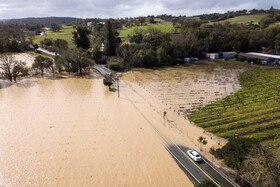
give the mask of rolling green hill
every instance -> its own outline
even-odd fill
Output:
[[[279,83],[280,79],[280,69],[263,69],[256,69],[243,72],[239,77],[242,88],[236,93],[203,108],[195,112],[189,116],[189,119],[199,126],[204,128],[208,131],[213,133],[218,136],[225,138],[229,138],[233,136],[255,138],[260,140],[263,145],[279,153],[280,155],[280,87]]]
[[[33,42],[39,44],[41,43],[39,42],[45,39],[45,38],[54,39],[54,40],[59,39],[63,39],[67,41],[68,43],[69,48],[73,48],[75,47],[73,42],[72,39],[72,33],[74,30],[72,26],[66,26],[64,24],[60,32],[54,32],[50,30],[48,30],[46,31],[46,35],[42,36],[37,36],[33,37]]]
[[[74,30],[72,26],[66,26],[64,25],[61,30],[60,32],[55,32],[48,30],[46,31],[46,35],[42,36],[38,36],[32,37],[34,43],[40,44],[40,41],[44,40],[45,38],[56,39],[63,39],[67,41],[70,48],[74,48],[75,47],[73,42],[72,39],[72,34],[73,30]],[[134,29],[141,29],[146,30],[149,28],[153,28],[161,30],[162,32],[169,33],[174,32],[175,29],[174,28],[171,22],[164,22],[164,23],[152,24],[150,24],[142,26],[137,26],[129,27],[122,29],[119,30],[120,34],[120,39],[121,37],[124,41],[125,40],[130,36],[128,35],[132,35],[134,31]]]
[[[266,17],[269,14],[263,13],[262,14],[258,14],[248,15],[238,16],[224,20],[223,21],[215,22],[208,23],[208,24],[219,23],[223,23],[227,22],[232,23],[242,23],[244,24],[249,23],[258,24],[262,18]]]
[[[137,26],[127,27],[119,30],[120,35],[119,36],[120,38],[124,40],[128,39],[129,36],[133,35],[134,29],[138,28],[136,29],[148,30],[148,28],[154,28],[159,30],[165,33],[171,33],[175,31],[175,29],[172,24],[173,23],[168,22],[164,22],[162,23],[154,24],[150,24],[142,26]]]

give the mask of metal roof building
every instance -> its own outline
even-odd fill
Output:
[[[255,63],[265,65],[280,65],[280,55],[276,55],[261,53],[250,52],[248,53],[239,53],[238,55],[239,60],[244,61],[245,59],[245,61],[249,60],[251,64],[252,63]],[[244,58],[243,59],[243,60],[240,59]]]
[[[280,61],[280,55],[274,55],[270,54],[260,53],[251,52],[246,54],[251,55],[252,55],[256,57],[260,57],[268,59],[269,58],[279,59]]]

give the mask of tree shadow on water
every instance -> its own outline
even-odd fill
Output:
[[[4,89],[9,87],[13,84],[11,82],[3,80],[0,80],[0,89]]]
[[[57,75],[58,76],[46,76],[46,79],[51,80],[57,80],[66,79],[66,77]]]
[[[35,86],[37,82],[38,81],[32,80],[22,80],[17,82],[17,86],[23,88],[30,88]]]

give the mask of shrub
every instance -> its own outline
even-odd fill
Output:
[[[110,69],[114,71],[124,71],[127,69],[125,67],[119,64],[111,64],[109,65],[109,69]]]
[[[111,78],[107,77],[106,76],[103,80],[103,83],[104,85],[109,87],[109,90],[111,90],[111,86],[113,85],[113,82]]]
[[[246,138],[230,138],[228,143],[224,146],[215,150],[213,149],[211,149],[211,153],[217,158],[222,159],[224,159],[225,164],[231,168],[236,169],[240,169],[243,164],[244,161],[249,152],[254,145],[260,146],[259,142],[254,139]]]

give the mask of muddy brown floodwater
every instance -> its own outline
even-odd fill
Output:
[[[193,186],[189,179],[179,167],[165,148],[164,143],[153,127],[157,129],[176,143],[196,148],[195,137],[201,133],[201,129],[194,127],[183,115],[201,104],[205,104],[238,90],[237,72],[217,70],[207,74],[200,71],[192,71],[187,68],[168,68],[170,69],[139,72],[139,71],[128,72],[122,76],[120,85],[121,89],[119,100],[116,92],[109,92],[100,78],[68,78],[55,80],[34,78],[22,80],[12,85],[0,80],[0,186],[140,186]],[[219,139],[214,138],[209,141],[209,146],[216,146]],[[163,111],[167,111],[166,119],[163,118]]]

